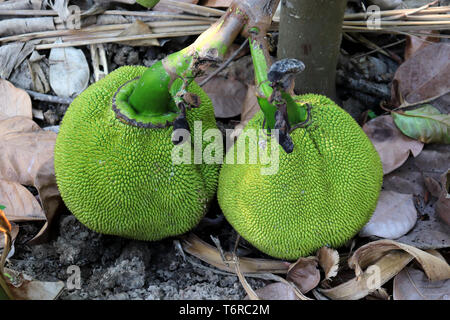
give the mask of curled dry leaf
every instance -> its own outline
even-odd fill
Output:
[[[223,261],[220,252],[214,247],[208,244],[192,233],[191,233],[183,238],[182,245],[183,249],[188,253],[209,264],[212,265],[221,270],[229,272],[235,272],[235,269],[233,265],[232,254],[228,252],[224,252],[224,256],[227,261]],[[277,260],[259,259],[243,257],[239,258],[240,266],[240,271],[243,273],[269,273],[286,274],[289,267],[289,263]]]
[[[392,112],[392,116],[396,125],[402,133],[409,137],[420,141],[424,143],[441,143],[450,144],[450,114],[441,114],[440,111],[431,105],[426,105],[414,110],[402,112]]]
[[[289,281],[288,281],[284,278],[274,274],[270,273],[265,273],[261,274],[252,274],[251,276],[255,278],[259,278],[259,279],[275,281],[277,283],[282,283],[288,286],[295,294],[298,299],[307,301],[308,300],[312,300],[312,299],[305,296],[298,288],[295,284]]]
[[[90,73],[88,64],[85,56],[82,50],[71,47],[65,48],[52,48],[49,56],[50,68],[50,84],[55,93],[59,96],[64,97],[72,97],[81,93],[87,86],[89,82]]]
[[[62,202],[57,188],[53,164],[54,159],[53,157],[56,134],[52,132],[42,130],[38,125],[28,118],[20,117],[14,117],[3,120],[0,120],[0,137],[2,153],[0,153],[0,179],[23,185],[33,186],[37,188],[42,205],[46,216],[44,217],[35,211],[34,213],[27,210],[20,212],[22,203],[14,201],[6,213],[9,218],[9,212],[14,221],[33,220],[40,219],[38,217],[47,218],[47,222],[40,234],[45,230]],[[23,193],[24,189],[16,188],[16,191]],[[22,196],[15,195],[17,199]],[[35,203],[30,206],[34,208]]]
[[[0,120],[0,137],[2,153],[0,155],[0,178],[11,181],[15,181],[24,185],[34,185],[37,174],[41,165],[53,157],[53,153],[56,137],[55,133],[42,130],[36,123],[29,119],[22,117],[14,117],[3,120]]]
[[[304,294],[317,287],[320,281],[320,272],[318,268],[318,259],[315,257],[308,257],[304,258],[300,258],[294,263],[290,266],[287,275],[287,280],[293,282],[298,287],[300,291]]]
[[[355,270],[356,276],[358,277],[363,273],[362,269],[370,265],[384,255],[392,251],[401,250],[407,253],[419,263],[429,279],[432,281],[442,280],[450,278],[450,266],[444,261],[438,257],[409,245],[408,245],[391,240],[381,240],[377,241],[371,242],[357,249],[348,262],[350,267]]]
[[[29,96],[24,90],[17,88],[8,81],[6,80],[0,79],[0,97],[2,97],[0,100],[0,120],[16,116],[22,116],[27,118],[32,119],[32,107],[31,100]]]
[[[396,275],[414,259],[420,264],[428,277],[432,281],[444,280],[450,278],[450,266],[442,258],[408,245],[390,240],[379,240],[367,244],[357,249],[348,262],[349,266],[355,270],[356,277],[342,284],[330,289],[320,289],[321,293],[332,299],[352,299],[360,299],[379,288]]]
[[[410,58],[421,49],[434,43],[439,42],[440,39],[436,37],[432,36],[422,36],[406,35],[405,61],[406,60]],[[439,31],[432,30],[428,31],[429,30],[423,30],[422,33],[429,33],[430,35],[435,34],[439,34]]]
[[[338,272],[339,264],[339,255],[338,251],[331,248],[325,247],[323,247],[317,251],[317,256],[319,264],[324,271],[325,275],[325,280],[328,280],[336,276]]]
[[[233,255],[233,263],[235,267],[235,272],[238,276],[239,280],[247,294],[251,301],[252,300],[260,300],[260,298],[256,292],[251,287],[245,278],[240,269],[240,264],[239,259],[234,253]]]
[[[392,93],[392,101],[395,106],[406,106],[419,104],[436,99],[450,91],[450,51],[447,43],[436,43],[423,48],[402,64],[397,70],[393,80]]]
[[[377,205],[377,206],[370,220],[363,228],[358,235],[364,237],[375,236],[387,239],[396,239],[408,233],[414,226],[417,220],[417,212],[413,200],[413,196],[409,194],[403,194],[391,191],[381,191]]]
[[[397,128],[391,116],[387,115],[375,118],[364,125],[363,129],[372,142],[375,148],[380,156],[383,167],[383,171],[385,175],[400,167],[409,157],[410,153],[416,158],[421,152],[424,146],[422,142],[417,141],[406,136]]]
[[[13,281],[12,281],[15,285],[10,284],[9,287],[10,290],[16,300],[53,300],[57,298],[61,293],[65,286],[64,282],[60,281],[54,282],[48,282],[38,281],[33,279],[28,275],[19,273],[13,270],[5,269],[5,271],[13,277]]]
[[[393,289],[393,296],[394,300],[450,300],[450,279],[438,281],[430,282],[422,271],[411,267],[408,267],[403,270],[394,278]]]
[[[393,251],[383,256],[370,266],[366,271],[359,274],[359,276],[330,289],[320,289],[319,291],[330,299],[337,300],[357,300],[363,298],[372,292],[378,289],[397,274],[413,259],[412,256],[404,252],[397,252]]]
[[[6,207],[4,210],[10,222],[46,220],[45,215],[39,203],[33,195],[24,187],[18,183],[0,179],[0,203],[4,203]]]

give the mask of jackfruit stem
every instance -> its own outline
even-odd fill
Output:
[[[257,96],[258,102],[264,114],[267,128],[270,129],[274,129],[276,121],[276,112],[278,111],[278,107],[269,101],[273,94],[274,90],[268,78],[269,69],[271,64],[271,58],[267,47],[267,43],[265,39],[265,31],[264,33],[257,28],[252,28],[250,31],[250,49],[254,66],[256,86],[257,86]],[[287,119],[291,127],[292,127],[307,120],[307,111],[306,106],[299,105],[295,102],[290,93],[280,89],[281,93],[281,97],[286,104],[287,114]]]
[[[199,36],[193,44],[179,51],[168,56],[163,60],[150,67],[141,77],[138,81],[135,88],[129,97],[128,101],[138,114],[158,116],[174,112],[173,107],[173,98],[170,92],[170,88],[175,79],[180,78],[189,84],[196,77],[211,64],[215,64],[222,60],[230,46],[242,30],[246,21],[246,16],[239,11],[237,6],[232,6],[225,15]]]

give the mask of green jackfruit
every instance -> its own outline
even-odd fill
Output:
[[[55,146],[55,167],[57,183],[63,199],[68,208],[84,225],[97,232],[142,240],[156,240],[184,233],[196,226],[205,213],[209,202],[216,192],[219,169],[219,165],[189,164],[174,164],[171,156],[174,146],[171,139],[173,130],[172,125],[165,128],[140,128],[124,123],[118,119],[111,107],[114,94],[125,83],[142,75],[147,68],[126,66],[113,72],[103,79],[91,86],[75,99],[68,109],[62,122]],[[193,81],[187,90],[199,96],[201,103],[200,107],[187,110],[187,118],[190,128],[194,128],[194,121],[202,121],[202,132],[216,127],[212,103],[204,91]]]
[[[273,175],[262,175],[261,168],[271,165],[263,165],[259,155],[256,164],[231,164],[226,161],[222,167],[219,179],[218,200],[226,218],[242,237],[266,254],[283,259],[293,259],[313,253],[322,246],[338,247],[353,237],[369,220],[376,206],[382,182],[383,171],[380,159],[371,142],[355,121],[343,110],[326,97],[317,95],[295,96],[296,101],[310,103],[310,124],[293,130],[290,135],[294,144],[294,151],[288,155],[275,140],[279,153],[279,170]],[[237,142],[245,138],[244,134],[250,130],[263,128],[264,114],[260,111],[247,125]],[[245,156],[249,159],[249,144],[244,148],[231,149],[227,157]],[[268,151],[271,147],[271,139],[265,138]]]

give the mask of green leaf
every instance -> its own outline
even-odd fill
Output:
[[[377,117],[376,113],[374,111],[370,110],[368,110],[368,117],[371,119],[373,119]]]
[[[450,114],[441,114],[438,109],[437,109],[431,105],[425,105],[422,107],[414,110],[402,112],[391,112],[395,123],[402,133],[407,136],[425,143],[439,143],[450,144]]]
[[[0,210],[4,210],[6,207],[2,205],[0,205]]]

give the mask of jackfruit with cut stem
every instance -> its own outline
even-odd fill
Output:
[[[309,122],[304,127],[300,126],[290,133],[294,146],[293,152],[288,155],[278,143],[267,139],[266,149],[271,150],[271,143],[277,143],[279,157],[278,170],[275,174],[263,175],[261,169],[272,167],[274,163],[264,164],[259,156],[256,164],[249,164],[249,147],[230,149],[228,157],[246,156],[246,164],[236,164],[224,163],[219,177],[218,200],[226,218],[239,234],[261,251],[274,257],[293,260],[313,253],[323,246],[339,247],[354,236],[369,220],[376,206],[382,183],[383,171],[379,156],[371,142],[353,118],[329,99],[323,96],[312,94],[294,97],[299,104],[307,103],[311,105]],[[237,145],[246,137],[245,133],[253,129],[262,129],[264,124],[264,115],[260,110],[247,125],[238,140]]]
[[[195,227],[206,212],[209,203],[216,191],[219,169],[218,164],[174,164],[172,160],[172,151],[174,147],[172,140],[173,125],[160,128],[149,128],[133,126],[117,118],[112,106],[113,98],[121,86],[142,75],[148,68],[127,66],[118,69],[91,86],[75,99],[68,109],[63,119],[55,146],[55,168],[58,187],[65,203],[70,211],[84,224],[91,229],[100,233],[115,235],[142,240],[156,240],[184,233]],[[186,118],[190,128],[194,128],[194,121],[202,121],[202,132],[216,127],[213,108],[210,99],[196,83],[192,81],[187,90],[199,97],[200,107],[187,110]]]

